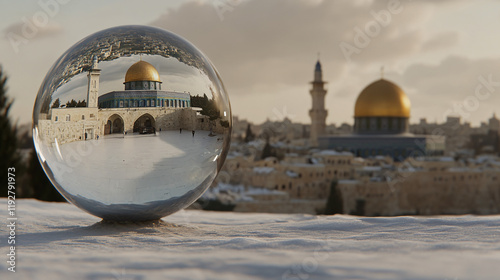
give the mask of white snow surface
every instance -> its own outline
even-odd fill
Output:
[[[1,254],[4,259],[0,263],[0,279],[226,279],[442,279],[500,279],[500,216],[376,217],[358,217],[343,215],[327,216],[218,212],[191,210],[181,211],[154,224],[120,224],[104,223],[67,203],[52,203],[18,199],[16,205],[18,222],[16,230],[16,273],[7,271],[7,228],[4,224],[0,230],[2,241]],[[5,208],[4,220],[6,221],[7,200],[0,199]]]

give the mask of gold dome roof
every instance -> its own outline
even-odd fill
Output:
[[[160,79],[158,71],[156,70],[154,66],[147,62],[141,60],[141,61],[137,62],[130,67],[126,73],[125,78],[125,82],[142,81],[150,81],[161,82]]]
[[[355,111],[354,113],[355,117],[401,117],[410,118],[410,108],[411,106],[410,101],[404,92],[400,87],[393,83],[383,79],[374,82],[367,86],[360,94],[357,99],[355,106]]]

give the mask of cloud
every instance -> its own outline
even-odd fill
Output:
[[[223,17],[219,17],[221,10],[209,2],[189,2],[175,10],[171,9],[150,24],[167,29],[185,37],[203,50],[214,62],[231,88],[240,89],[236,92],[248,92],[256,83],[300,85],[304,83],[304,67],[311,70],[318,51],[322,52],[321,59],[334,67],[328,67],[331,77],[339,77],[348,63],[339,47],[342,41],[353,44],[356,26],[364,30],[365,25],[375,20],[373,14],[387,9],[387,3],[380,1],[323,1],[312,3],[308,1],[291,0],[255,1],[227,1],[227,3],[238,3],[223,12]],[[443,38],[434,38],[426,41],[426,34],[415,28],[428,18],[432,11],[433,3],[415,5],[402,2],[402,12],[392,15],[390,21],[359,55],[355,55],[354,62],[361,65],[383,61],[386,65],[410,55],[450,45],[457,41],[453,34],[448,34]]]
[[[470,60],[463,56],[449,56],[449,51],[460,43],[460,31],[436,31],[429,28],[438,15],[453,8],[460,8],[470,2],[464,1],[401,1],[401,12],[390,13],[389,24],[382,24],[378,15],[388,10],[388,1],[325,1],[285,0],[264,1],[253,0],[249,1],[221,1],[232,5],[230,9],[225,10],[222,17],[211,1],[186,3],[175,10],[171,9],[150,24],[175,32],[191,41],[209,56],[220,71],[233,100],[233,107],[241,112],[250,108],[260,108],[252,117],[248,111],[245,116],[260,122],[259,115],[269,115],[272,109],[285,105],[302,121],[308,121],[307,111],[310,101],[308,83],[312,78],[317,51],[321,52],[325,80],[329,82],[326,100],[329,111],[328,122],[351,121],[352,109],[356,97],[363,88],[378,77],[378,68],[384,65],[389,77],[402,86],[409,95],[413,105],[412,117],[436,116],[455,102],[462,102],[476,87],[478,75],[492,73],[494,62],[483,60]],[[339,45],[344,42],[355,46],[355,37],[359,29],[367,35],[366,27],[378,23],[380,30],[369,36],[369,43],[347,60]],[[425,56],[437,58],[440,63],[435,65],[414,62]],[[254,103],[249,102],[248,96],[252,96]]]
[[[4,34],[6,38],[14,35],[16,37],[18,36],[22,38],[28,40],[35,39],[41,39],[56,36],[62,34],[64,30],[60,25],[56,24],[48,24],[44,26],[38,26],[34,24],[30,21],[21,21],[8,26],[4,30]]]
[[[422,46],[422,50],[425,51],[432,51],[436,50],[449,48],[456,45],[459,41],[459,37],[458,33],[454,32],[445,32],[438,34],[426,41]]]
[[[443,118],[438,121],[444,120],[445,115],[449,115],[451,109],[451,115],[461,116],[464,120],[479,119],[485,119],[490,116],[495,107],[491,105],[500,103],[500,74],[498,74],[498,65],[500,65],[500,59],[470,59],[459,56],[448,56],[437,64],[432,65],[428,64],[419,63],[412,65],[406,69],[402,75],[401,80],[407,88],[405,88],[411,99],[413,104],[417,104],[420,106],[411,106],[420,117],[427,115],[437,115]],[[478,108],[472,110],[471,108],[476,106],[466,106],[464,103],[473,99],[477,100],[477,104]],[[486,86],[482,85],[484,80],[491,81],[489,89]],[[476,93],[478,86],[481,87],[479,99],[477,98]]]

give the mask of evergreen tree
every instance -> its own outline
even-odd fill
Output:
[[[255,136],[252,131],[251,128],[250,124],[248,124],[245,137],[244,141],[247,143],[254,140],[255,138]]]
[[[228,128],[229,126],[229,121],[225,120],[222,120],[221,118],[220,122],[221,126],[225,128]]]
[[[270,157],[277,157],[276,151],[275,150],[269,143],[269,141],[266,141],[266,144],[262,152],[261,159],[264,159]]]
[[[28,165],[28,173],[29,183],[31,191],[33,197],[40,200],[49,201],[55,201],[60,202],[65,200],[53,186],[49,179],[47,177],[41,166],[37,157],[35,149],[33,148],[30,153]]]
[[[67,108],[73,107],[77,107],[77,103],[73,98],[72,100],[67,102],[66,105]]]
[[[61,104],[60,105],[60,100],[58,97],[53,103],[51,107],[52,108],[59,108]]]
[[[220,113],[213,99],[209,99],[205,93],[202,98],[198,95],[190,97],[192,107],[197,107],[201,108],[200,114],[207,116],[208,116],[211,121],[215,120],[220,118]]]
[[[12,167],[16,169],[16,178],[21,175],[22,168],[20,165],[20,157],[17,146],[16,126],[11,124],[9,117],[9,111],[14,101],[7,96],[7,89],[6,85],[7,79],[4,74],[1,66],[0,68],[0,181],[2,185],[0,188],[0,196],[4,197],[7,196],[8,192],[7,186],[5,185],[8,179],[7,175],[8,168]]]
[[[86,101],[84,100],[80,101],[78,101],[76,107],[87,107]]]
[[[342,195],[340,191],[341,190],[336,187],[338,182],[335,180],[331,182],[330,191],[325,210],[325,214],[327,215],[342,214],[343,212],[343,204]]]

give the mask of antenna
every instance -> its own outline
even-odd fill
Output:
[[[381,79],[385,78],[384,77],[384,66],[381,66],[381,70],[380,68],[381,74]]]

